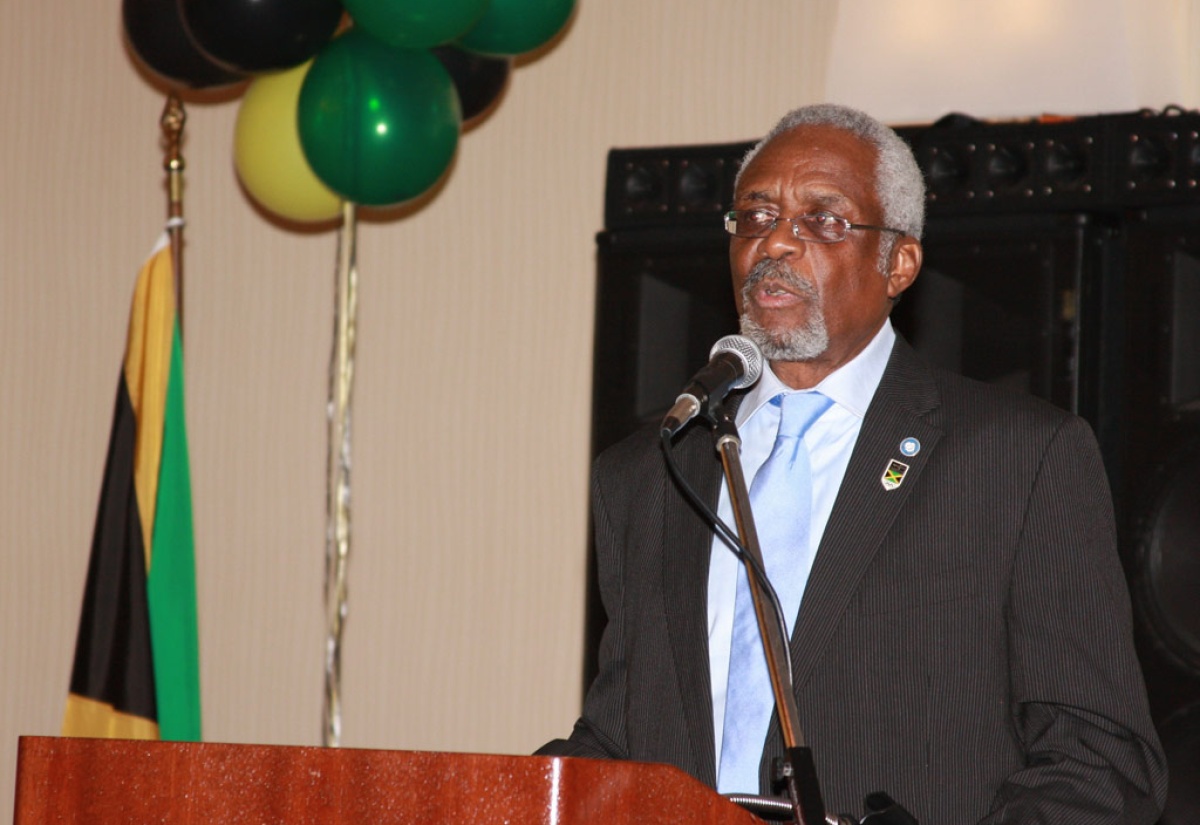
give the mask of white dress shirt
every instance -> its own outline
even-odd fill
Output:
[[[862,420],[881,379],[893,347],[895,332],[887,319],[872,341],[853,359],[813,387],[832,400],[833,404],[809,429],[803,439],[810,455],[813,495],[809,558],[813,558],[823,535],[861,427]],[[724,715],[739,560],[719,536],[713,538],[708,583],[708,636],[716,755],[721,753]],[[738,410],[735,421],[742,441],[741,462],[748,487],[773,448],[780,419],[780,408],[768,402],[779,393],[797,391],[783,384],[767,365],[759,382],[748,392]],[[727,485],[722,483],[717,513],[729,526],[735,527]],[[806,580],[810,570],[797,568],[794,574]],[[795,616],[787,616],[789,636],[794,626]]]

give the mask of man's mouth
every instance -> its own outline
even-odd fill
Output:
[[[818,302],[818,294],[814,287],[794,273],[786,269],[777,262],[769,262],[755,266],[742,289],[745,302],[761,310],[784,309],[805,304],[812,304]]]
[[[776,285],[765,285],[753,291],[749,297],[749,303],[757,309],[765,311],[777,309],[784,309],[810,303],[809,299],[799,295],[792,291]]]
[[[812,285],[778,261],[761,261],[753,267],[743,286],[743,298],[764,308],[768,308],[818,300],[818,293]]]

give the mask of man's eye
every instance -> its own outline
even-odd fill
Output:
[[[829,212],[818,212],[809,216],[810,221],[813,225],[825,228],[840,223],[841,219]]]
[[[743,214],[743,219],[748,226],[761,227],[769,225],[775,221],[775,216],[769,213],[760,211],[751,211]]]

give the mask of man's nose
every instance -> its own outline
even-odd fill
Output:
[[[772,230],[760,239],[760,247],[766,256],[773,259],[802,255],[806,244],[796,236],[795,228],[792,222],[784,218],[779,218]]]

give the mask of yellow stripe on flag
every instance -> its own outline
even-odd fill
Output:
[[[138,716],[119,712],[111,704],[69,693],[63,726],[64,735],[99,738],[144,739],[159,739],[159,728],[155,722]]]
[[[163,432],[175,310],[173,271],[169,241],[165,233],[139,274],[132,304],[124,370],[137,425],[134,477],[142,529],[147,571],[151,568],[153,555],[152,540],[156,511],[159,473],[163,444]]]

